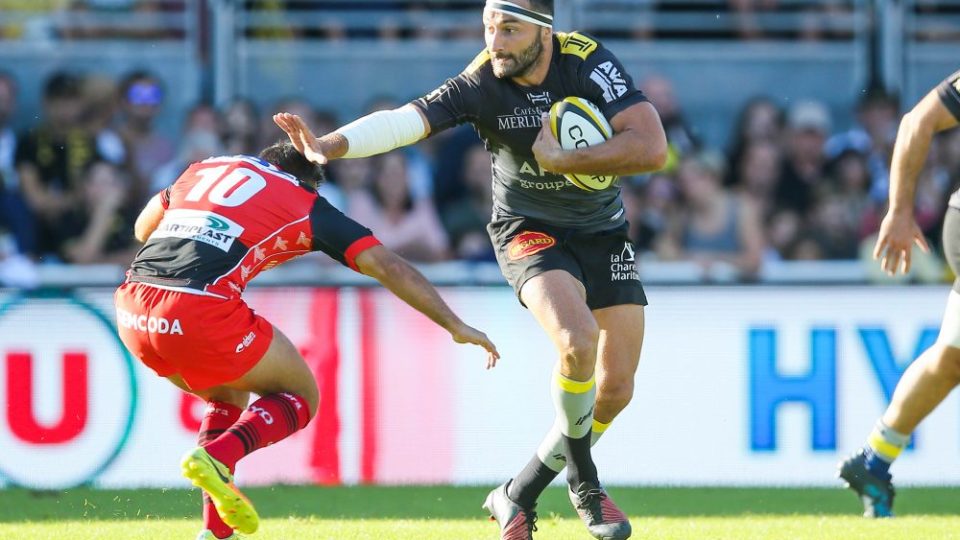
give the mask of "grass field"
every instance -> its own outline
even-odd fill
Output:
[[[897,498],[898,519],[871,521],[859,517],[860,505],[851,493],[838,489],[617,488],[612,488],[611,494],[632,517],[635,539],[861,539],[904,540],[960,538],[960,490],[948,488],[901,489]],[[489,487],[368,487],[330,488],[282,486],[247,490],[262,516],[261,530],[251,538],[286,540],[315,539],[360,540],[497,539],[497,530],[479,508]],[[199,492],[182,490],[99,490],[77,489],[66,492],[36,492],[16,489],[0,491],[0,540],[181,539],[192,540],[199,529]],[[541,500],[538,540],[590,540],[560,488],[551,488]]]

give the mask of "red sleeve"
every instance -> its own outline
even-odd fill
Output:
[[[359,271],[355,261],[357,256],[364,251],[368,249],[381,244],[381,243],[374,235],[369,235],[356,240],[344,251],[344,257],[347,265],[355,271]]]

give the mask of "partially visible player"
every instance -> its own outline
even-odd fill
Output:
[[[483,507],[498,521],[502,540],[529,540],[535,528],[537,498],[565,466],[570,499],[592,536],[608,540],[623,540],[633,533],[628,518],[613,502],[600,482],[590,447],[631,400],[643,341],[645,294],[635,267],[635,249],[628,235],[619,186],[589,193],[575,186],[563,174],[624,175],[653,171],[663,166],[667,152],[666,138],[657,112],[637,88],[619,59],[594,38],[578,32],[553,32],[554,0],[487,0],[482,15],[486,46],[464,70],[422,98],[394,110],[377,112],[359,119],[317,140],[295,115],[281,114],[274,117],[308,158],[323,164],[327,159],[365,157],[407,145],[461,123],[472,123],[491,154],[494,206],[488,230],[501,270],[521,301],[549,336],[555,350],[543,353],[557,359],[550,387],[557,419],[522,471],[490,493]],[[595,103],[613,128],[614,136],[600,145],[564,151],[543,118],[553,104],[571,95]]]
[[[115,296],[119,334],[127,348],[157,374],[209,402],[200,429],[199,446],[185,455],[181,463],[184,476],[205,491],[204,526],[198,539],[234,538],[234,529],[250,534],[258,528],[258,517],[251,502],[232,484],[235,464],[249,453],[283,439],[306,426],[317,409],[319,397],[314,376],[288,337],[248,307],[240,296],[248,283],[260,272],[311,251],[320,250],[345,265],[374,278],[400,298],[450,332],[455,342],[477,344],[487,350],[487,368],[493,367],[500,355],[485,334],[461,322],[419,272],[380,244],[370,230],[343,215],[315,192],[323,177],[322,169],[306,159],[287,141],[266,148],[259,156],[214,157],[191,165],[174,184],[152,198],[135,223],[135,236],[145,243]],[[250,392],[261,396],[248,407]]]
[[[866,517],[891,517],[895,493],[889,468],[905,447],[918,424],[960,383],[960,279],[956,279],[949,295],[939,335],[935,343],[918,357],[904,373],[897,386],[890,404],[871,432],[864,447],[839,465],[839,475],[862,500]],[[921,100],[901,121],[893,154],[890,183],[889,209],[881,225],[874,253],[884,271],[890,275],[909,272],[913,243],[929,253],[929,248],[914,217],[916,179],[923,168],[934,133],[956,127],[960,118],[960,71],[950,76]],[[950,198],[943,226],[943,246],[945,256],[955,275],[960,275],[960,192],[954,192]]]

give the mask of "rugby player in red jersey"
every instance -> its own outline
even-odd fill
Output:
[[[199,539],[230,538],[235,530],[252,534],[260,522],[252,504],[233,484],[233,469],[240,459],[258,449],[281,440],[303,428],[316,412],[319,396],[314,376],[290,339],[247,306],[240,294],[257,274],[300,255],[319,250],[355,270],[376,279],[398,297],[450,332],[455,342],[476,344],[487,350],[487,368],[493,367],[500,355],[486,335],[461,321],[420,273],[377,241],[370,230],[343,215],[315,191],[323,179],[322,167],[309,161],[288,141],[268,147],[258,156],[214,157],[191,165],[174,184],[152,198],[135,223],[135,236],[144,244],[115,295],[119,335],[129,350],[147,366],[176,385],[209,403],[200,428],[199,446],[182,458],[183,475],[204,490],[204,526]],[[248,406],[251,391],[260,397]]]
[[[483,13],[486,47],[462,72],[423,97],[394,110],[373,112],[317,140],[295,115],[279,114],[274,119],[309,158],[321,164],[328,159],[362,157],[385,152],[466,122],[472,124],[491,153],[494,209],[488,229],[502,271],[520,300],[550,337],[558,357],[550,390],[558,417],[533,457],[517,475],[490,493],[484,506],[498,522],[503,540],[530,540],[535,527],[535,504],[541,492],[566,465],[570,500],[594,537],[609,540],[623,540],[631,535],[630,523],[601,486],[589,449],[631,399],[643,340],[645,295],[635,267],[635,249],[628,236],[619,186],[587,193],[572,184],[563,174],[626,175],[658,170],[666,161],[667,143],[657,112],[637,88],[619,59],[595,38],[579,32],[553,32],[553,0],[487,0]],[[613,127],[614,135],[601,145],[564,151],[542,119],[553,103],[575,95],[595,103]]]

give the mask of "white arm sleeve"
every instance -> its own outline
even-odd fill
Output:
[[[426,134],[426,128],[419,112],[411,104],[399,108],[387,111],[378,111],[358,119],[336,130],[348,140],[348,149],[342,158],[360,158],[379,154],[417,142]]]

